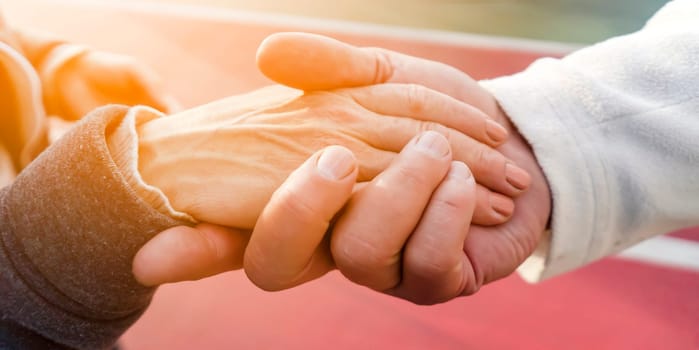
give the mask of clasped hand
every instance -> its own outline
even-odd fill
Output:
[[[476,292],[480,286],[510,274],[535,249],[550,213],[548,187],[527,145],[513,129],[495,101],[468,76],[448,66],[379,49],[360,49],[323,37],[304,34],[278,34],[266,40],[257,56],[261,71],[282,84],[306,90],[332,90],[302,94],[265,90],[223,101],[147,123],[138,131],[142,155],[138,167],[146,181],[163,190],[175,209],[184,211],[209,224],[169,229],[156,236],[140,250],[134,260],[134,274],[142,283],[150,285],[200,278],[243,267],[253,283],[269,291],[288,288],[316,278],[336,267],[353,282],[419,303],[433,303]],[[177,178],[158,175],[175,172]],[[517,211],[511,198],[517,197]],[[496,150],[509,134],[510,139]]]

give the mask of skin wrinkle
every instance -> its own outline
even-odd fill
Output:
[[[401,259],[401,252],[394,253],[390,255],[380,254],[376,247],[369,242],[352,235],[352,239],[353,243],[345,241],[341,250],[343,256],[339,257],[334,253],[333,256],[343,275],[362,285],[367,285],[366,281],[362,279],[355,279],[355,275],[370,275],[378,269],[398,265]],[[400,284],[401,276],[393,274],[389,281],[384,281],[382,284],[393,286]],[[384,287],[376,286],[371,282],[370,288],[378,290],[385,290],[393,287]],[[351,274],[347,276],[347,271],[341,267],[343,265],[353,267]],[[351,253],[351,251],[361,251],[361,254]],[[354,249],[350,249],[351,245],[354,245]],[[372,272],[367,274],[363,272]]]
[[[394,73],[394,65],[391,59],[391,56],[386,54],[379,49],[374,51],[375,59],[374,58],[375,64],[373,82],[376,83],[389,81],[393,77]]]
[[[240,138],[244,135],[257,140],[261,139],[267,141],[269,147],[296,150],[298,155],[309,155],[321,147],[328,144],[345,143],[357,154],[373,154],[373,158],[382,154],[383,149],[400,148],[404,145],[399,138],[410,136],[415,133],[407,133],[408,129],[414,125],[419,129],[421,125],[428,127],[436,124],[425,124],[425,122],[410,122],[405,118],[380,116],[362,109],[350,93],[342,95],[325,92],[309,94],[285,104],[285,108],[291,111],[279,110],[276,115],[265,108],[255,113],[247,114],[245,118],[238,119],[238,124],[230,125],[230,137],[224,134],[226,127],[215,126],[216,136],[229,139],[237,137],[241,140],[236,144],[243,145],[247,144]],[[361,129],[370,132],[376,129],[368,126],[380,118],[391,118],[397,123],[395,127],[404,128],[405,135],[391,135],[396,140],[388,139],[395,144],[379,145],[382,149],[375,149],[361,142],[361,140],[371,140],[371,135],[354,141],[350,135],[358,135]],[[372,178],[374,174],[370,174],[367,170],[376,171],[387,165],[391,157],[384,157],[381,164],[370,163],[371,169],[364,167],[365,161],[360,162],[360,181]],[[188,138],[195,140],[199,149],[205,148],[220,149],[213,138],[205,138],[201,135]],[[318,121],[309,121],[302,112],[317,105],[327,117]],[[181,136],[185,141],[187,136],[179,135],[165,131],[166,136],[159,139],[143,138],[144,150],[148,148],[147,142],[175,142],[168,139],[176,140]],[[330,96],[333,100],[342,101],[348,105],[349,110],[345,109],[338,110],[323,101]],[[258,150],[239,149],[235,150],[240,154],[249,154],[250,159],[257,159],[268,163],[276,160],[265,160],[253,154]],[[288,139],[299,140],[298,136],[307,136],[306,145],[294,147],[294,143],[278,138],[283,136]],[[175,183],[170,185],[153,183],[157,187],[163,189],[167,196],[168,188],[172,191],[180,191],[180,186]],[[272,126],[268,124],[282,120],[291,123],[293,127]],[[155,169],[166,170],[156,164],[152,164],[144,159],[141,165]],[[141,169],[145,177],[150,175],[157,176],[157,172],[153,170]],[[340,129],[328,135],[327,129],[332,130],[333,126]],[[194,206],[173,204],[178,208]],[[167,161],[173,163],[177,160],[176,156]],[[257,126],[255,132],[251,132],[251,125]],[[220,106],[212,106],[207,109],[220,109]],[[259,131],[260,127],[266,130],[271,134]],[[213,118],[212,123],[216,125],[217,116]],[[249,132],[237,133],[247,128]],[[291,166],[298,164],[287,164]],[[206,143],[201,142],[206,139]],[[167,148],[162,151],[167,152]],[[273,134],[282,134],[278,136]]]
[[[425,110],[426,103],[427,99],[426,94],[426,88],[422,86],[415,84],[407,84],[406,103],[408,109],[411,115],[422,115]]]
[[[289,141],[296,137],[285,135],[278,135],[278,133],[270,133],[263,130],[255,132],[255,129],[245,127],[243,128],[238,128],[232,133],[231,137],[240,137],[234,135],[243,129],[246,134],[254,134],[255,138],[262,138],[273,143],[280,143],[280,147],[301,154],[314,151],[321,148],[327,144],[336,143],[329,140],[327,141],[322,140],[326,135],[322,128],[313,133],[318,133],[319,137],[316,146],[311,145],[310,149],[305,149],[293,142]],[[209,162],[213,159],[217,161],[230,163],[231,160],[223,156],[211,158],[211,156],[216,156],[216,152],[210,152],[210,157],[205,155],[201,150],[197,155],[196,160],[203,165]],[[267,169],[264,173],[272,174],[276,173],[272,165],[278,163],[279,159],[270,159],[262,163],[250,161],[245,162],[245,164],[253,165],[253,168],[258,169],[268,163]],[[284,129],[288,132],[294,134],[301,131],[287,128],[285,127],[265,126],[265,128],[273,129],[277,128]],[[350,138],[343,135],[337,135],[342,139],[346,139],[350,141],[342,141],[343,144],[352,143]],[[182,159],[178,157],[173,157],[170,162],[182,163]],[[155,173],[165,170],[161,167],[154,167],[151,171]],[[281,181],[281,178],[275,178],[275,182]],[[235,162],[240,163],[240,158]],[[162,160],[168,160],[166,157]],[[249,168],[248,165],[243,168]]]

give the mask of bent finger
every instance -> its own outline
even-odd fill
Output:
[[[437,131],[448,139],[453,151],[453,158],[467,164],[473,173],[477,182],[491,190],[513,197],[519,195],[528,188],[531,182],[529,174],[524,170],[517,166],[500,152],[457,131],[437,123],[398,117],[376,116],[379,120],[372,124],[373,128],[362,131],[373,146],[388,151],[397,152],[405,146],[414,135],[427,130]]]
[[[331,249],[337,268],[348,278],[356,283],[378,290],[385,290],[393,287],[401,281],[401,252],[406,241],[417,223],[432,193],[448,171],[451,155],[448,143],[440,133],[428,131],[412,140],[399,155],[391,166],[354,195],[336,223],[332,232]]]
[[[468,168],[464,163],[456,161],[451,164],[448,175],[434,193],[417,227],[406,244],[403,257],[403,278],[401,284],[389,293],[420,304],[432,304],[449,300],[461,294],[467,279],[467,258],[464,253],[463,246],[475,207],[476,184]]]
[[[203,223],[194,227],[180,226],[168,229],[158,234],[145,244],[137,253],[134,258],[132,268],[135,278],[143,285],[150,286],[192,280],[196,280],[217,274],[241,268],[243,261],[243,256],[249,237],[249,232]]]

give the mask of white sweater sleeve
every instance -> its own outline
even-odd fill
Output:
[[[676,0],[665,6],[639,32],[610,40],[581,50],[561,59],[541,59],[522,73],[481,83],[493,94],[522,134],[530,143],[550,185],[553,201],[551,232],[534,255],[519,268],[524,279],[535,281],[562,273],[621,250],[649,237],[680,228],[699,225],[699,0]]]

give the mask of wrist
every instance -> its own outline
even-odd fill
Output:
[[[144,177],[138,165],[140,163],[139,148],[140,138],[136,130],[141,126],[149,122],[160,118],[163,114],[151,108],[141,106],[130,108],[123,121],[107,136],[108,146],[111,155],[129,187],[137,196],[161,213],[181,221],[195,223],[194,219],[189,215],[173,208],[168,197],[155,185]]]
[[[297,152],[286,147],[285,139],[273,130],[263,130],[258,126],[245,122],[245,118],[262,113],[263,107],[267,105],[277,105],[290,99],[289,94],[273,94],[280,89],[265,91],[264,89],[250,94],[231,97],[177,113],[166,118],[154,119],[137,126],[139,155],[138,168],[144,181],[160,190],[175,210],[186,213],[198,221],[246,229],[254,227],[257,218],[274,191],[297,164]]]

